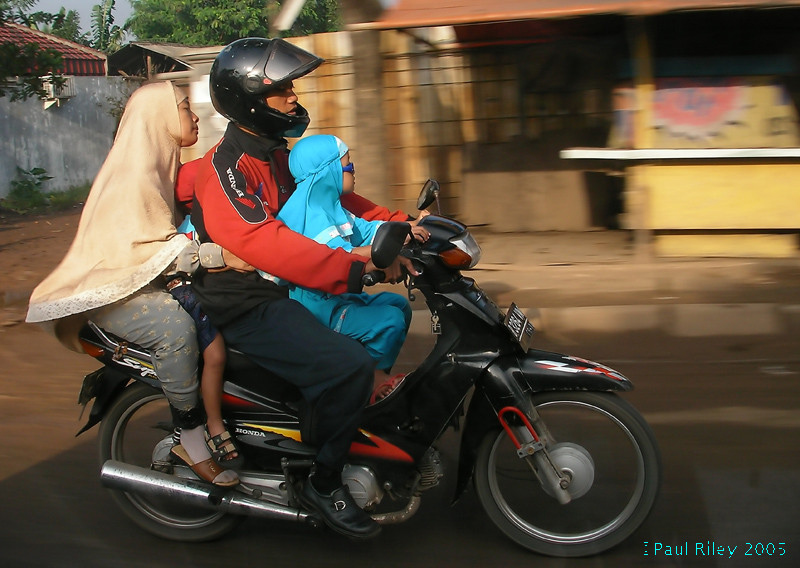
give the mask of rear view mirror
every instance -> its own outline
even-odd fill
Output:
[[[439,185],[437,181],[432,179],[428,179],[423,186],[419,195],[417,202],[417,210],[423,210],[430,206],[434,201],[438,201]]]
[[[411,229],[410,224],[403,222],[384,222],[377,230],[372,245],[371,259],[377,268],[382,269],[391,265],[400,252]]]

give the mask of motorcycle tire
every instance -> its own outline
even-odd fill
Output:
[[[141,383],[135,383],[125,388],[123,392],[111,405],[99,426],[99,459],[101,465],[110,459],[150,469],[155,460],[166,459],[174,429],[168,404],[162,391]],[[178,505],[163,498],[146,496],[119,490],[110,490],[111,496],[127,517],[147,532],[166,539],[187,542],[199,542],[213,540],[221,537],[237,527],[246,517],[217,512],[185,505]]]
[[[560,505],[552,490],[543,488],[527,460],[519,457],[508,435],[502,430],[488,433],[480,445],[473,480],[480,503],[495,525],[508,537],[529,550],[545,555],[559,557],[577,557],[593,555],[614,547],[630,536],[645,520],[654,505],[661,483],[661,459],[657,443],[651,429],[634,407],[614,394],[594,392],[553,392],[533,395],[532,399],[549,433],[548,450],[557,467],[571,479],[570,492],[574,493],[571,503]]]

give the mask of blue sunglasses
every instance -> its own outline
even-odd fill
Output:
[[[345,166],[342,166],[342,170],[343,172],[347,172],[353,174],[354,174],[355,171],[354,164],[352,162]]]

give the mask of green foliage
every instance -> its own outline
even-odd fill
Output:
[[[19,45],[10,42],[0,43],[0,96],[6,96],[7,92],[11,92],[10,101],[24,100],[31,97],[44,95],[41,77],[49,74],[53,79],[53,71],[62,65],[62,57],[58,52],[52,49],[44,49],[35,43]],[[19,77],[18,86],[8,87],[4,82],[9,78]]]
[[[38,0],[0,0],[0,21],[16,21],[35,5]]]
[[[13,211],[20,213],[24,213],[44,208],[48,202],[47,196],[42,191],[42,186],[44,182],[52,178],[52,176],[48,176],[46,170],[37,167],[27,170],[17,167],[17,176],[10,182],[11,188],[7,198],[2,202],[4,207]]]
[[[45,27],[39,29],[40,30],[73,42],[85,45],[89,45],[89,38],[81,32],[80,15],[74,10],[67,11],[63,6],[57,14],[50,14],[51,18]]]
[[[88,183],[83,185],[70,188],[64,191],[52,192],[48,194],[48,206],[47,210],[52,211],[60,211],[72,208],[77,205],[85,203],[91,187]]]
[[[132,0],[133,15],[128,22],[129,28],[141,41],[162,41],[193,45],[224,45],[242,37],[271,37],[270,24],[280,11],[280,2],[276,0],[187,0]],[[334,0],[308,0],[294,27],[283,35],[302,35],[337,30],[340,25],[338,2]]]
[[[269,2],[254,0],[208,0],[201,2],[193,0],[132,0],[133,15],[129,22],[131,31],[142,41],[163,41],[194,45],[221,45],[242,37],[268,35],[269,31]]]
[[[115,52],[121,47],[125,37],[125,30],[119,26],[115,25],[113,12],[115,5],[115,0],[103,0],[100,4],[94,5],[92,9],[91,24],[91,33],[90,46],[98,50],[109,54]]]
[[[316,33],[320,33],[337,31],[342,28],[341,18],[338,0],[307,0],[292,28],[283,34],[285,37],[310,35]]]
[[[43,184],[53,176],[47,175],[46,169],[35,167],[27,171],[17,167],[17,176],[10,182],[11,188],[7,197],[0,200],[0,207],[21,214],[63,210],[85,201],[90,189],[90,184],[73,187],[65,191],[51,192],[43,192]]]
[[[61,65],[62,60],[61,56],[57,51],[50,49],[44,49],[35,43],[20,45],[9,42],[2,42],[0,46],[0,98],[10,93],[10,101],[24,100],[31,97],[43,95],[41,76],[49,74],[53,78],[53,71]],[[7,21],[22,23],[29,25],[43,18],[34,14],[28,17],[24,11],[29,9],[35,4],[36,0],[0,0],[0,25]],[[8,86],[9,80],[13,80],[18,77],[16,85]]]

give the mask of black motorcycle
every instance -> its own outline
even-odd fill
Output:
[[[343,477],[358,504],[383,525],[405,521],[417,511],[423,493],[437,485],[444,474],[437,442],[449,427],[462,427],[455,498],[472,482],[480,503],[495,525],[512,540],[535,552],[556,556],[585,556],[605,551],[626,539],[646,520],[659,491],[661,472],[660,455],[654,435],[640,414],[617,394],[634,388],[627,378],[611,368],[580,358],[529,348],[534,329],[516,305],[503,312],[473,281],[459,272],[477,265],[481,250],[464,224],[434,213],[420,222],[431,233],[428,242],[407,244],[400,253],[410,258],[421,275],[405,280],[410,297],[419,292],[427,302],[436,343],[427,357],[389,396],[366,408],[359,434],[353,442]],[[244,458],[240,486],[225,490],[202,481],[186,466],[172,462],[169,451],[178,439],[148,352],[107,333],[91,323],[80,334],[84,350],[105,365],[85,378],[79,401],[84,405],[95,398],[84,432],[99,422],[101,479],[125,514],[142,528],[161,537],[184,541],[201,541],[222,537],[248,515],[322,525],[316,514],[303,508],[297,497],[315,455],[305,418],[313,414],[294,387],[254,365],[242,354],[229,349],[223,396],[223,416]],[[384,223],[372,246],[375,266],[386,266],[395,258],[410,230],[407,223]],[[438,184],[429,179],[420,196],[418,208],[427,208],[438,197]],[[367,285],[383,279],[367,274]]]

